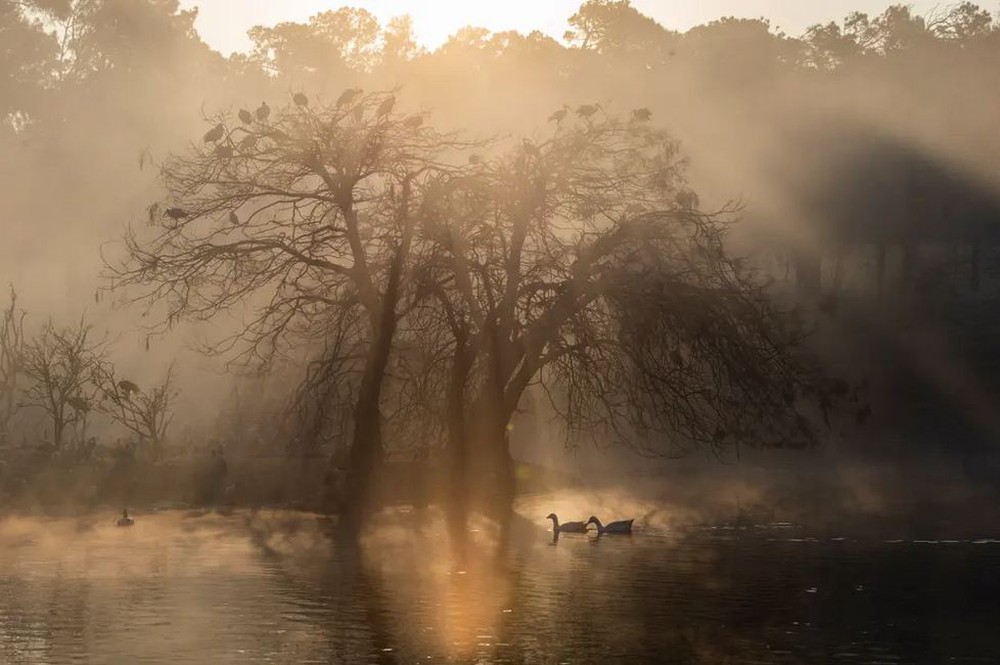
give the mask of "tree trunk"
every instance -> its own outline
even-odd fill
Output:
[[[458,337],[450,379],[447,399],[448,439],[448,475],[449,491],[445,500],[445,511],[452,543],[456,551],[456,556],[459,561],[464,559],[467,531],[469,507],[469,432],[466,419],[466,386],[475,355],[468,349],[464,338]]]
[[[354,410],[354,428],[347,463],[347,474],[343,496],[339,498],[339,530],[342,536],[353,540],[357,537],[366,519],[374,510],[374,480],[382,465],[384,454],[382,443],[380,402],[381,390],[391,348],[392,331],[384,330],[376,338],[374,347],[367,363]]]

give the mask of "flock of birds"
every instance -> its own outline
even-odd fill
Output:
[[[598,535],[631,535],[634,519],[614,521],[607,524],[603,524],[600,519],[595,516],[591,516],[586,522],[580,521],[575,521],[560,523],[555,513],[550,513],[546,518],[552,520],[554,534],[567,533],[587,533],[590,524],[595,524]]]

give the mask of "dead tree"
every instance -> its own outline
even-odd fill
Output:
[[[17,297],[13,286],[10,287],[10,303],[0,316],[0,447],[5,447],[10,441],[10,424],[19,406],[17,399],[19,388],[18,381],[23,372],[23,361],[25,341],[24,332],[24,321],[26,313],[17,307]]]
[[[22,393],[21,405],[41,409],[46,413],[52,426],[52,444],[56,453],[64,449],[66,427],[77,428],[77,444],[86,440],[86,427],[89,414],[95,402],[97,389],[92,379],[96,368],[103,362],[105,346],[104,340],[93,341],[91,327],[82,319],[77,325],[58,328],[51,322],[46,323],[38,335],[25,343],[22,370],[28,382]]]
[[[94,370],[94,381],[98,387],[97,408],[113,422],[119,424],[137,437],[140,444],[148,445],[155,460],[160,458],[169,426],[173,419],[173,405],[179,393],[174,385],[173,367],[169,367],[162,382],[143,390],[136,384],[117,375],[113,366],[103,362]]]
[[[349,533],[358,529],[383,452],[380,400],[411,263],[417,214],[429,189],[455,169],[444,158],[465,145],[390,109],[391,93],[357,94],[341,106],[297,105],[247,124],[224,115],[211,122],[222,134],[205,137],[206,144],[169,160],[161,170],[170,199],[150,208],[150,231],[131,230],[125,240],[127,258],[109,267],[117,286],[138,287],[137,301],[167,305],[166,325],[180,319],[209,319],[235,305],[248,305],[256,312],[247,326],[212,350],[232,353],[235,360],[263,365],[297,354],[303,347],[320,354],[336,321],[350,319],[354,326],[346,356],[323,358],[312,380],[333,372],[354,382],[349,432],[347,499],[338,509]]]
[[[766,297],[760,280],[724,250],[724,233],[734,209],[705,215],[690,204],[682,180],[683,164],[672,139],[646,126],[603,117],[560,126],[547,141],[518,146],[500,158],[484,163],[435,202],[442,210],[428,219],[451,221],[448,225],[423,230],[438,248],[423,273],[422,287],[431,295],[413,309],[409,335],[438,345],[428,356],[451,359],[427,365],[447,402],[437,408],[448,417],[448,441],[457,501],[462,502],[472,489],[509,501],[514,491],[514,469],[508,446],[509,427],[525,391],[537,385],[565,421],[568,442],[612,438],[648,454],[673,455],[701,446],[798,444],[810,440],[811,430],[795,410],[811,372],[795,353],[798,338],[791,321]]]

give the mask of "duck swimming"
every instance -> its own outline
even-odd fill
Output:
[[[596,516],[591,516],[586,524],[588,525],[592,523],[596,525],[598,530],[598,535],[631,535],[634,519],[611,522],[604,526]]]
[[[134,520],[129,514],[127,508],[123,509],[122,516],[117,520],[116,525],[120,527],[126,527],[134,525]]]
[[[561,524],[559,523],[557,515],[554,513],[550,513],[547,518],[553,520],[553,533],[586,533],[587,529],[586,524],[580,521],[568,522]]]

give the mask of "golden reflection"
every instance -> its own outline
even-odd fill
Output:
[[[488,656],[502,640],[503,615],[513,612],[511,575],[505,561],[498,559],[499,534],[496,524],[479,516],[470,519],[467,555],[460,558],[452,546],[443,514],[435,509],[421,513],[404,512],[387,515],[367,534],[363,544],[366,562],[383,581],[390,614],[407,615],[408,608],[420,608],[419,612],[411,613],[418,621],[396,627],[402,639],[418,651],[423,647],[461,661],[474,661]]]

